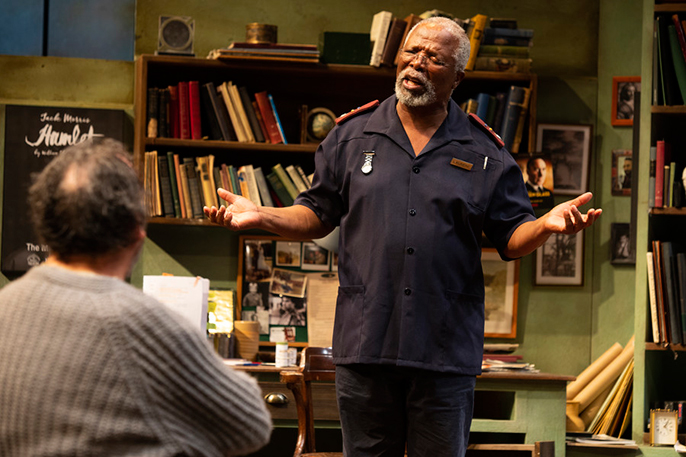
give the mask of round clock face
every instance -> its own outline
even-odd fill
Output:
[[[655,411],[651,413],[652,440],[652,444],[658,444],[671,445],[675,443],[677,430],[678,418],[676,412],[670,411]]]
[[[674,432],[674,423],[670,419],[666,418],[658,418],[656,422],[656,433],[662,437],[666,438],[667,437],[673,436]]]

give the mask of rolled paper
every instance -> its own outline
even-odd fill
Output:
[[[579,374],[576,379],[567,385],[567,400],[571,400],[593,379],[617,357],[622,352],[622,348],[619,343],[615,343],[590,365]]]
[[[581,391],[573,400],[578,401],[580,405],[579,410],[582,411],[601,393],[616,380],[633,357],[634,347],[634,336],[630,340],[620,354],[604,369],[591,381]]]

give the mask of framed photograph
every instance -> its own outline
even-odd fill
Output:
[[[274,265],[284,267],[294,267],[299,268],[301,265],[301,243],[296,241],[276,241],[276,255],[275,257],[276,261]]]
[[[559,234],[554,234],[540,247],[536,250],[535,271],[535,285],[555,285],[578,286],[583,285],[583,231],[573,235]]]
[[[612,150],[612,187],[611,191],[612,195],[627,196],[631,196],[632,170],[632,150]]]
[[[283,295],[272,295],[270,299],[269,322],[270,325],[284,325],[301,327],[306,325],[307,321],[306,306],[306,302],[304,298],[296,298]]]
[[[533,208],[536,209],[550,209],[554,206],[553,189],[554,181],[551,157],[547,154],[534,154],[529,156],[525,155],[516,157],[516,161],[521,169],[526,188]]]
[[[611,223],[611,264],[635,264],[635,253],[631,246],[631,227],[629,223]]]
[[[482,265],[485,289],[485,337],[498,338],[516,338],[517,307],[519,266],[519,260],[508,262],[502,260],[495,248],[482,248]]]
[[[549,154],[552,163],[554,184],[553,193],[563,195],[578,195],[588,190],[589,159],[590,155],[592,132],[592,125],[538,124],[536,150],[540,153]]]
[[[306,270],[329,271],[330,258],[331,256],[330,251],[324,248],[319,246],[313,242],[302,242],[302,269]]]
[[[640,92],[641,80],[640,76],[629,76],[627,77],[613,77],[612,96],[612,105],[611,124],[614,126],[632,126],[636,108],[634,105],[636,93]]]
[[[245,282],[256,282],[271,278],[271,270],[273,261],[272,250],[272,240],[256,238],[254,239],[245,239],[242,250],[243,258],[242,266],[244,275],[243,278]]]
[[[307,279],[307,275],[303,272],[273,268],[269,291],[272,294],[301,298],[305,297],[305,292]]]

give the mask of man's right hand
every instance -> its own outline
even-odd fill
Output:
[[[232,193],[220,187],[217,191],[219,197],[228,202],[228,208],[223,205],[218,208],[214,206],[210,207],[205,206],[203,209],[204,213],[212,222],[235,231],[260,227],[260,214],[257,207],[253,202],[246,198]]]

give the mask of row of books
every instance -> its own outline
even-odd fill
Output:
[[[507,92],[499,92],[495,94],[479,93],[475,98],[471,98],[461,104],[461,108],[467,113],[474,113],[495,131],[502,139],[507,149],[512,153],[519,153],[528,111],[530,95],[530,88],[512,85]]]
[[[654,343],[663,344],[684,344],[686,340],[686,253],[676,251],[672,241],[653,240],[650,252],[646,252],[647,258],[648,283],[652,338]]]
[[[221,187],[235,194],[246,197],[259,206],[283,207],[292,205],[298,194],[311,186],[311,175],[306,175],[301,166],[276,164],[267,171],[248,165],[237,167],[225,164],[215,165],[213,155],[181,158],[171,151],[161,155],[156,151],[146,151],[145,156],[145,173],[144,177],[148,215],[152,217],[203,218],[203,206],[213,206],[228,205],[217,196],[217,189]]]
[[[654,23],[653,44],[653,105],[683,105],[686,100],[686,21],[681,19],[678,14],[666,15],[657,15]]]
[[[489,18],[481,13],[467,19],[459,19],[448,13],[437,10],[430,10],[419,15],[411,14],[403,19],[396,17],[389,11],[380,11],[373,16],[370,32],[372,47],[370,66],[392,66],[397,65],[399,54],[409,30],[421,20],[429,17],[440,16],[452,18],[464,29],[470,40],[471,51],[469,60],[466,66],[466,70],[530,73],[532,60],[529,54],[529,50],[533,43],[533,29],[518,28],[516,19],[507,19]]]
[[[237,86],[230,81],[215,85],[212,81],[201,85],[198,81],[182,81],[177,84],[162,88],[150,87],[147,94],[147,137],[152,138],[160,137],[198,140],[204,138],[214,140],[248,142],[287,143],[273,97],[265,91],[254,93],[252,97],[245,86]]]
[[[650,147],[649,192],[649,207],[654,208],[682,207],[686,198],[684,191],[682,176],[684,168],[683,164],[673,161],[671,151],[671,144],[664,140],[658,140],[655,146]]]
[[[477,71],[493,71],[513,73],[531,73],[532,61],[530,51],[533,42],[534,29],[519,28],[515,19],[507,20],[491,18],[490,27],[484,28],[473,69]]]
[[[276,60],[315,62],[319,61],[320,54],[316,45],[304,44],[253,43],[247,42],[233,42],[226,48],[221,48],[210,51],[208,58],[221,60],[222,59],[233,59],[237,58],[244,59]]]

